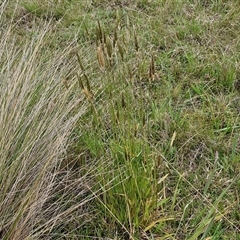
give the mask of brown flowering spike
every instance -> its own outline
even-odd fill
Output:
[[[105,65],[104,54],[102,49],[99,45],[97,48],[97,57],[99,65],[101,68],[105,68]]]
[[[120,55],[122,60],[124,59],[124,51],[122,45],[118,42],[117,44]]]
[[[77,54],[77,59],[80,67],[83,73],[84,71],[85,73],[85,69],[83,65],[80,57],[78,53]]]
[[[149,78],[152,80],[154,80],[155,72],[155,67],[154,58],[152,54],[151,59],[151,61],[149,69]]]
[[[135,31],[134,33],[134,41],[135,49],[138,53],[139,49],[139,46],[137,37]]]
[[[108,36],[106,40],[106,45],[107,53],[109,57],[110,58],[111,58],[113,51],[111,40]]]

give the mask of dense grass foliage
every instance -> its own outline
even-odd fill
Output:
[[[0,95],[1,101],[0,124],[0,233],[1,239],[202,239],[240,239],[239,179],[240,163],[240,24],[240,3],[236,0],[206,1],[183,0],[90,1],[68,0],[52,1],[22,0],[17,3],[2,3],[0,25],[1,29],[0,42]]]

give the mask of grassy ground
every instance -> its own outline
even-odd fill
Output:
[[[58,0],[20,0],[17,5],[15,1],[2,3],[0,13],[0,74],[1,78],[0,87],[1,110],[0,117],[0,233],[1,239],[177,239],[240,239],[240,182],[239,178],[240,164],[240,2],[236,0],[171,0],[102,1]]]

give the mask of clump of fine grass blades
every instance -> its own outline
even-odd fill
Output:
[[[238,185],[239,153],[239,114],[236,110],[234,103],[238,96],[238,90],[234,88],[239,70],[234,65],[240,55],[227,52],[223,54],[219,49],[223,39],[216,40],[218,22],[205,21],[205,17],[213,16],[216,10],[224,20],[225,9],[233,7],[222,4],[218,11],[213,3],[207,7],[197,3],[189,6],[189,1],[176,1],[164,2],[151,1],[157,3],[148,9],[146,4],[132,4],[134,11],[126,7],[122,13],[120,9],[109,8],[112,14],[101,14],[101,20],[96,21],[95,47],[104,91],[94,104],[94,118],[86,118],[86,126],[79,139],[79,146],[83,145],[96,157],[104,156],[104,161],[110,162],[109,169],[114,169],[111,174],[107,173],[108,168],[96,168],[102,174],[98,181],[104,193],[96,199],[95,206],[98,210],[98,218],[97,225],[102,227],[94,230],[92,235],[115,237],[121,239],[213,239],[226,238],[230,233],[232,240],[238,236],[239,228],[237,223],[238,215],[235,210],[239,201]],[[104,186],[111,181],[111,188],[107,191]],[[209,35],[215,40],[208,43]],[[112,24],[104,24],[111,19]],[[228,62],[227,69],[222,68]],[[102,9],[98,6],[99,15]],[[215,31],[210,33],[209,28]],[[233,44],[232,48],[238,47]]]
[[[41,28],[35,28],[33,33],[20,41],[18,36],[14,33],[14,23],[10,21],[4,21],[1,17],[0,58],[0,76],[1,80],[0,85],[0,183],[0,239],[9,239],[58,239],[58,233],[73,239],[74,235],[71,231],[79,228],[81,223],[74,225],[76,216],[79,220],[84,214],[83,205],[91,198],[90,194],[84,195],[87,191],[83,184],[89,183],[90,178],[86,178],[86,174],[82,174],[80,169],[76,172],[72,171],[66,162],[67,147],[73,139],[69,138],[76,120],[85,112],[86,105],[76,86],[77,82],[72,78],[68,79],[67,89],[64,84],[67,76],[75,67],[74,60],[69,60],[69,55],[74,48],[72,44],[64,50],[48,49],[50,39],[48,34],[51,30],[50,22],[41,22]],[[92,172],[90,167],[87,172]],[[3,8],[0,17],[3,16]]]

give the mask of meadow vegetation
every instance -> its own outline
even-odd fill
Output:
[[[20,0],[16,1],[2,1],[0,9],[0,103],[0,238],[5,240],[40,239],[208,239],[240,239],[240,34],[240,2],[236,0],[139,0],[133,1],[101,0]]]

